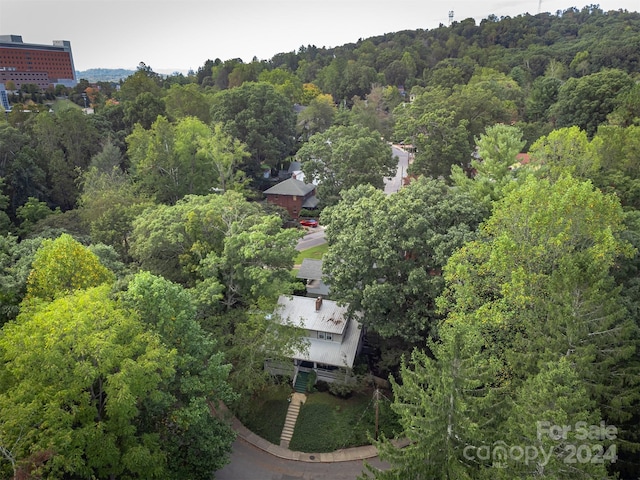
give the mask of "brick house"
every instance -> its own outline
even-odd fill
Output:
[[[312,209],[316,208],[319,202],[316,196],[316,187],[312,184],[307,184],[294,178],[290,178],[275,185],[264,192],[266,196],[267,201],[285,208],[293,219],[298,219],[300,214],[301,209]]]

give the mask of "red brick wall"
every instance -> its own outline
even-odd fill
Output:
[[[299,214],[305,197],[297,196],[277,195],[267,194],[267,201],[274,204],[284,207],[289,213],[292,218],[297,219],[299,216]]]

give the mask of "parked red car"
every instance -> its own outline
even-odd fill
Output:
[[[304,219],[300,220],[300,224],[303,226],[308,227],[318,227],[318,222],[316,219],[310,218],[312,219]]]

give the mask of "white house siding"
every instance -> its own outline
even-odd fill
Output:
[[[356,320],[352,319],[348,328],[343,337],[343,342],[338,342],[309,338],[307,339],[309,343],[307,352],[297,352],[292,355],[294,359],[341,367],[353,368],[354,361],[357,354],[362,332],[360,323]]]

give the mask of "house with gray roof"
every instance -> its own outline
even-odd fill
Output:
[[[264,193],[268,202],[278,205],[286,209],[292,218],[298,219],[302,209],[315,209],[319,202],[316,196],[316,186],[293,178],[289,178],[267,189]]]
[[[297,278],[305,280],[306,284],[306,290],[308,296],[316,297],[320,296],[325,297],[329,295],[329,286],[324,283],[322,269],[323,261],[309,258],[304,258],[297,273]]]
[[[350,318],[347,314],[348,307],[339,305],[333,301],[324,299],[320,296],[316,298],[299,296],[290,296],[280,295],[274,317],[279,322],[287,322],[304,329],[307,348],[292,353],[293,366],[266,362],[265,368],[273,374],[291,374],[295,385],[298,375],[305,375],[313,371],[316,375],[316,379],[328,382],[349,382],[352,378],[351,372],[357,355],[360,351],[363,337],[363,328],[357,317]]]

